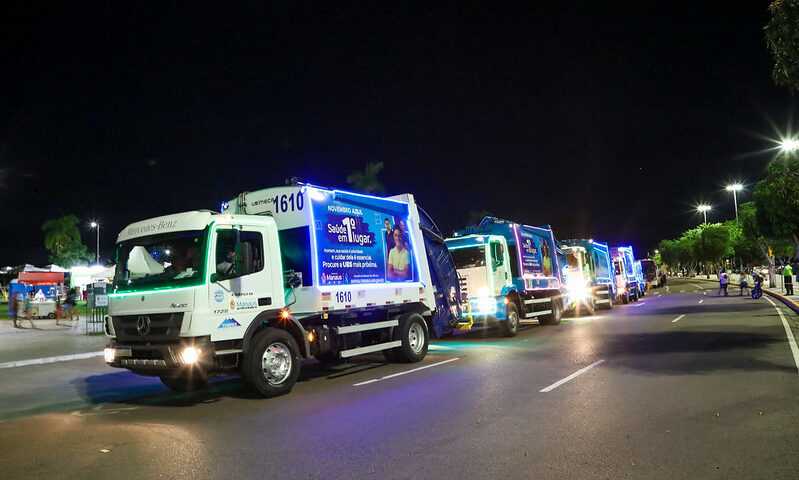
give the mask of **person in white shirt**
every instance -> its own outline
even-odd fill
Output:
[[[399,226],[395,226],[393,233],[395,247],[390,250],[388,257],[387,270],[387,279],[393,281],[405,281],[411,279],[411,267],[410,254],[403,232]]]

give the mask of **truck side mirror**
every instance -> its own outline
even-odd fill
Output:
[[[215,283],[217,280],[217,275],[216,273],[212,273],[210,276],[210,283]]]

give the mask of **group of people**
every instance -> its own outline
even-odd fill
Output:
[[[385,226],[385,240],[387,253],[387,257],[386,279],[390,281],[405,281],[412,280],[412,266],[408,236],[405,224],[403,220],[395,221],[393,228],[389,217],[384,220]]]
[[[719,290],[716,295],[720,296],[723,292],[723,296],[729,296],[728,292],[728,288],[730,281],[729,275],[725,269],[721,269],[718,276],[719,284]],[[750,275],[742,271],[739,282],[740,289],[739,296],[748,295],[752,292],[749,287],[749,279]],[[759,289],[763,279],[756,271],[751,274],[753,287]]]
[[[30,291],[27,296],[18,291],[9,296],[9,309],[14,328],[24,328],[22,324],[24,320],[30,323],[31,328],[36,328],[33,318],[33,305],[36,300],[34,293]],[[67,320],[76,325],[79,320],[79,313],[77,309],[77,303],[78,295],[75,288],[70,288],[63,302],[57,298],[55,308],[56,325],[61,325],[60,321]]]

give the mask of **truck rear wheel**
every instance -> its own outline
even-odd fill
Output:
[[[208,378],[206,374],[198,369],[189,369],[171,373],[160,376],[160,379],[165,386],[174,391],[183,393],[198,390],[206,386],[208,382]]]
[[[606,296],[608,301],[607,302],[605,309],[609,310],[613,308],[614,298],[614,296],[610,289],[610,287],[608,287],[608,292]]]
[[[395,330],[394,339],[402,341],[402,345],[391,350],[384,352],[386,357],[389,361],[406,363],[415,363],[421,361],[426,355],[429,344],[429,335],[426,323],[421,315],[414,313],[402,315],[399,319],[399,325]]]
[[[625,292],[622,296],[621,298],[621,302],[626,305],[629,301],[629,294]]]
[[[498,322],[501,334],[506,337],[512,337],[517,335],[519,327],[519,316],[518,309],[515,303],[509,302],[506,306],[506,320]]]
[[[542,317],[541,323],[547,325],[555,325],[561,323],[562,311],[562,299],[553,297],[551,300],[551,308],[552,312],[547,315]]]
[[[246,382],[252,386],[264,397],[275,397],[290,392],[299,375],[300,363],[299,349],[295,340],[288,332],[279,329],[267,328],[258,333],[254,339],[252,348],[245,357],[243,372]]]

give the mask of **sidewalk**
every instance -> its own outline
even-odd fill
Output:
[[[81,318],[81,322],[75,327],[55,325],[56,320],[44,319],[33,320],[37,329],[31,329],[28,321],[19,322],[24,328],[14,328],[11,320],[0,320],[0,363],[91,352],[100,352],[108,341],[105,335],[85,335],[85,318]]]

